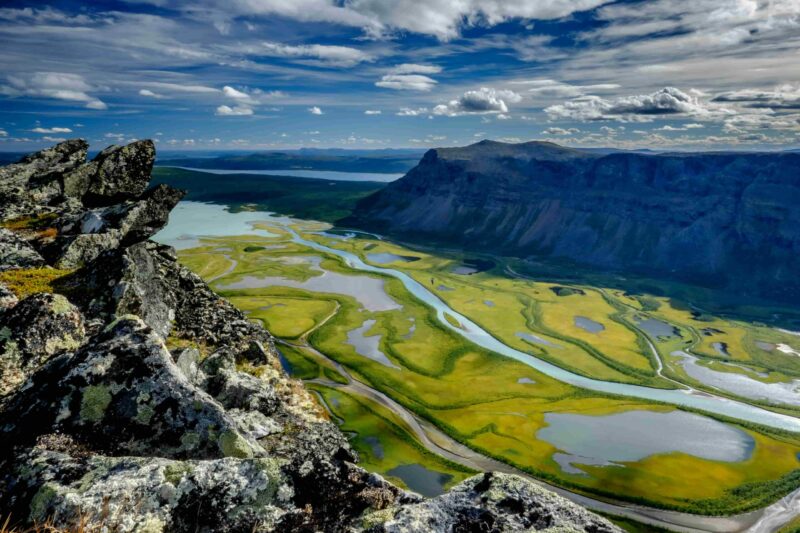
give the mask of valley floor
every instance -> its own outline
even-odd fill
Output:
[[[764,507],[800,486],[800,434],[676,408],[667,404],[590,391],[558,380],[518,360],[502,356],[464,338],[458,316],[468,318],[505,345],[584,377],[661,389],[692,389],[745,402],[785,415],[800,415],[800,336],[755,322],[718,317],[665,297],[594,284],[539,281],[522,261],[495,257],[471,257],[404,246],[370,235],[331,231],[328,225],[274,217],[258,222],[258,234],[184,240],[179,258],[253,319],[261,321],[278,339],[288,370],[305,381],[351,439],[365,467],[423,494],[437,494],[478,470],[505,466],[576,493],[692,513],[730,515]],[[411,293],[399,279],[357,269],[337,255],[296,241],[294,231],[306,242],[352,253],[370,266],[394,268],[417,281],[453,311],[442,316]]]

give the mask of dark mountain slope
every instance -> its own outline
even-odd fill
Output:
[[[744,293],[764,295],[786,301],[800,302],[800,209],[800,153],[680,153],[662,154],[616,153],[604,155],[535,142],[515,145],[484,141],[467,147],[430,150],[406,176],[360,202],[355,215],[342,222],[413,239],[430,239],[499,253],[561,257],[609,269],[642,272],[736,288]]]

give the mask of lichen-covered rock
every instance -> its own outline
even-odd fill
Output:
[[[94,161],[97,165],[97,171],[90,181],[88,189],[83,199],[86,205],[99,206],[109,205],[140,196],[147,188],[150,181],[150,175],[155,158],[155,147],[152,141],[148,140],[134,142],[124,146],[110,146],[95,157]]]
[[[12,232],[4,228],[0,228],[0,271],[18,268],[23,269],[40,267],[45,264],[45,260],[32,246]]]
[[[0,167],[0,220],[6,220],[20,216],[48,211],[48,205],[63,193],[59,178],[64,173],[69,172],[85,161],[88,145],[84,140],[77,139],[63,142],[55,146],[27,156],[15,164]]]
[[[267,459],[236,460],[231,458],[205,461],[178,461],[155,458],[92,456],[72,456],[65,452],[37,448],[28,453],[15,470],[14,489],[11,493],[0,491],[0,504],[4,509],[16,511],[15,516],[25,516],[30,522],[51,520],[64,526],[75,525],[83,518],[93,524],[103,524],[111,530],[121,532],[160,532],[231,531],[235,532],[280,531],[279,526],[285,514],[299,511],[292,504],[293,490],[278,461]]]
[[[158,185],[148,191],[139,199],[83,212],[73,220],[63,221],[58,244],[51,254],[56,256],[53,261],[61,268],[76,268],[96,259],[101,253],[121,247],[125,247],[144,241],[159,231],[167,223],[169,214],[185,193],[166,185]]]
[[[114,317],[129,314],[138,316],[160,336],[165,337],[170,333],[175,316],[177,301],[175,286],[167,277],[159,255],[166,248],[146,241],[129,247],[106,252],[82,269],[74,276],[73,283],[76,301],[88,316],[108,320]]]
[[[55,294],[40,293],[28,297],[20,302],[3,316],[3,326],[0,330],[0,395],[5,395],[13,390],[34,371],[50,358],[60,353],[77,350],[85,340],[84,320],[81,312],[63,296]]]
[[[27,382],[10,397],[0,415],[0,438],[6,446],[29,446],[41,435],[57,432],[66,434],[95,451],[113,455],[131,454],[152,455],[170,458],[217,458],[230,455],[251,457],[264,454],[262,447],[239,434],[235,423],[209,395],[190,384],[177,368],[161,339],[137,318],[122,318],[73,355],[61,356],[51,360],[29,378]]]
[[[522,477],[510,474],[486,473],[468,479],[441,496],[414,504],[397,507],[371,518],[370,531],[390,533],[464,532],[515,532],[526,531],[606,533],[623,533],[620,529],[604,519]]]

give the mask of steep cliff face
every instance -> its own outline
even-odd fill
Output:
[[[176,262],[175,250],[148,240],[164,223],[183,192],[167,186],[148,188],[155,150],[149,140],[107,149],[87,163],[85,142],[76,139],[0,168],[0,287],[0,518],[20,527],[47,522],[58,528],[82,526],[81,531],[158,532],[232,531],[505,531],[538,530],[618,532],[610,523],[518,477],[489,473],[466,481],[444,496],[427,501],[357,467],[357,458],[345,438],[301,384],[284,375],[271,335],[213,292],[202,280]]]
[[[702,282],[710,281],[750,293],[800,302],[800,210],[800,153],[607,154],[601,155],[536,142],[514,145],[484,141],[469,147],[430,150],[408,175],[361,202],[356,213],[347,223],[408,237],[431,238],[501,253],[562,257],[599,267],[665,274]]]

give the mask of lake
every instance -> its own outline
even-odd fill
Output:
[[[219,169],[209,169],[186,167],[169,167],[192,171],[223,175],[232,174],[266,175],[273,176],[284,176],[341,181],[358,181],[391,182],[400,178],[405,174],[398,174],[351,172],[327,171],[300,169],[270,170],[241,170]]]

